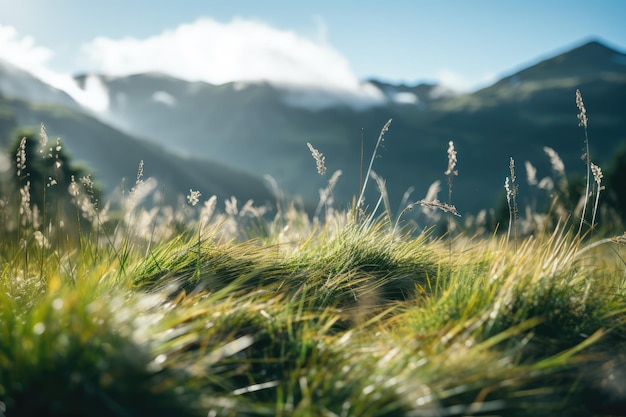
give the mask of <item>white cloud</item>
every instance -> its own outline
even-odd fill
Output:
[[[471,78],[460,74],[448,69],[443,69],[437,72],[435,77],[440,85],[441,84],[458,92],[471,92],[488,85],[497,80],[497,74],[493,73],[486,73],[479,76]]]
[[[114,39],[99,37],[83,47],[83,54],[88,68],[111,75],[124,75],[154,71],[159,71],[188,80],[199,80],[217,84],[233,81],[273,81],[283,83],[314,85],[357,85],[358,81],[343,56],[325,43],[308,39],[290,31],[273,28],[261,22],[236,18],[228,23],[221,23],[210,18],[201,18],[192,23],[184,24],[151,37],[143,39],[131,38]]]
[[[291,31],[277,29],[258,21],[236,18],[225,24],[210,18],[201,18],[191,23],[184,24],[151,37],[140,39],[129,37],[118,39],[100,37],[83,46],[82,59],[89,70],[118,76],[147,72],[162,72],[182,79],[220,84],[233,81],[242,82],[264,81],[299,88],[319,87],[325,90],[339,90],[346,93],[353,99],[371,100],[371,90],[363,88],[359,80],[352,71],[346,58],[326,42],[328,28],[317,18],[318,33],[313,40]]]
[[[29,36],[20,36],[14,27],[0,25],[0,58],[7,61],[20,68],[25,69],[35,69],[44,66],[51,58],[53,54],[51,50],[47,48],[35,45],[35,40]]]
[[[70,95],[80,103],[97,112],[104,112],[109,108],[110,99],[108,90],[98,75],[88,75],[85,80],[84,85],[82,89],[78,88],[73,80],[68,85]]]
[[[108,95],[100,82],[100,87],[88,78],[84,89],[79,88],[71,75],[57,72],[47,66],[53,55],[53,51],[48,48],[36,45],[35,39],[30,36],[21,36],[14,27],[0,25],[0,58],[29,73],[55,88],[64,91],[80,104],[95,111],[105,111],[108,106]]]
[[[265,81],[287,87],[284,100],[295,105],[317,108],[340,104],[361,108],[384,103],[384,95],[376,88],[359,80],[353,72],[346,58],[328,43],[328,29],[321,18],[315,17],[316,32],[307,37],[292,31],[274,28],[262,22],[237,18],[225,23],[209,18],[203,18],[143,39],[128,37],[117,39],[99,37],[84,45],[77,60],[85,71],[115,76],[147,72],[161,72],[181,79],[221,84],[234,81],[244,85],[248,82]],[[64,91],[83,106],[100,113],[106,112],[110,99],[108,92],[98,76],[89,76],[81,89],[69,74],[60,73],[50,68],[53,51],[46,47],[38,46],[32,37],[19,35],[14,28],[0,25],[0,57],[27,71],[56,88]],[[156,99],[171,105],[171,100],[160,95]]]

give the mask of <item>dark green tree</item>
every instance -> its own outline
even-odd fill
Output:
[[[77,210],[71,188],[85,192],[80,182],[87,174],[86,170],[75,165],[59,139],[50,140],[47,136],[43,125],[38,133],[33,129],[18,129],[14,133],[7,152],[12,159],[12,167],[9,179],[16,200],[23,204],[24,192],[29,191],[30,205],[31,210],[36,208],[40,216],[39,221],[46,227],[51,221],[53,225],[59,226],[62,221],[65,228],[75,223]],[[91,190],[95,195],[97,190]]]

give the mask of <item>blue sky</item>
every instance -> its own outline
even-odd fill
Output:
[[[626,51],[626,0],[582,1],[502,1],[486,0],[464,1],[439,0],[423,1],[327,1],[305,2],[271,1],[112,0],[108,1],[62,0],[0,0],[0,58],[10,59],[44,77],[86,71],[117,73],[157,70],[185,78],[219,83],[229,79],[281,78],[297,83],[316,78],[340,85],[372,77],[388,81],[413,84],[422,81],[440,81],[459,89],[471,90],[543,58],[570,48],[592,38],[599,38],[618,50]]]

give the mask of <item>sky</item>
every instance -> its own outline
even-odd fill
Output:
[[[232,81],[265,80],[295,85],[316,85],[356,94],[369,94],[362,90],[361,81],[372,78],[395,83],[439,82],[459,91],[472,91],[534,63],[595,38],[620,51],[626,51],[626,0],[577,1],[537,0],[512,1],[496,0],[331,1],[302,2],[270,0],[259,1],[143,0],[0,0],[0,57],[77,96],[70,75],[88,72],[120,75],[157,70],[187,80],[201,80],[217,84]]]

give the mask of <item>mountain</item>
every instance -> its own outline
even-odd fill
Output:
[[[588,112],[591,153],[597,164],[607,164],[616,146],[626,140],[626,55],[595,40],[505,77],[491,86],[470,94],[454,95],[439,86],[426,85],[406,86],[370,80],[365,87],[377,90],[383,100],[358,107],[343,103],[318,107],[301,105],[316,94],[267,83],[231,83],[220,85],[185,81],[159,74],[140,74],[124,77],[99,76],[109,96],[110,106],[100,117],[117,128],[165,147],[172,152],[215,159],[254,175],[271,174],[287,193],[316,202],[318,188],[325,186],[325,180],[316,175],[314,162],[306,146],[308,141],[325,154],[329,173],[340,168],[344,173],[334,193],[343,205],[359,192],[362,136],[367,163],[381,128],[390,117],[393,121],[374,168],[386,181],[392,203],[396,206],[407,189],[415,187],[414,199],[422,198],[433,181],[443,180],[447,162],[446,150],[451,139],[458,150],[459,174],[454,183],[454,195],[458,207],[465,212],[496,205],[502,195],[504,179],[509,173],[509,158],[513,156],[518,166],[518,176],[523,177],[522,166],[527,159],[538,167],[540,176],[550,175],[550,167],[542,147],[550,146],[559,152],[569,172],[584,171],[580,158],[584,135],[577,124],[574,92],[581,89]]]
[[[72,106],[57,106],[67,98],[55,91],[45,100],[33,97],[27,100],[8,99],[7,91],[2,90],[4,106],[0,108],[0,134],[24,123],[37,125],[43,120],[51,133],[70,141],[70,150],[98,169],[109,184],[123,176],[133,179],[138,159],[145,159],[148,174],[151,166],[172,182],[171,189],[185,192],[197,177],[200,184],[238,177],[228,170],[243,171],[237,184],[250,183],[261,189],[259,178],[266,174],[273,176],[282,190],[290,196],[300,195],[313,206],[327,180],[318,176],[306,142],[310,143],[325,155],[329,174],[340,168],[343,172],[334,193],[341,205],[348,204],[359,191],[361,166],[368,163],[380,130],[387,120],[394,119],[374,164],[374,170],[385,179],[392,205],[396,207],[407,189],[414,188],[413,200],[423,198],[432,182],[445,179],[448,141],[453,140],[457,149],[459,176],[454,179],[453,201],[463,214],[494,206],[502,199],[504,178],[509,174],[509,157],[516,159],[518,177],[524,178],[523,165],[527,159],[537,166],[539,178],[550,174],[550,164],[542,149],[549,145],[560,154],[569,172],[584,173],[585,167],[580,159],[585,134],[577,125],[574,91],[580,88],[588,111],[591,154],[594,162],[605,168],[619,144],[626,142],[626,55],[595,40],[506,76],[487,88],[468,94],[456,95],[438,85],[396,85],[376,80],[365,81],[362,86],[372,100],[346,96],[337,91],[297,88],[261,82],[216,85],[181,80],[162,74],[150,73],[121,77],[85,73],[75,79],[83,87],[89,79],[100,85],[109,102],[107,110],[92,117]],[[111,162],[97,161],[100,155],[126,165],[122,171]],[[30,80],[44,95],[49,93],[35,80]],[[232,185],[212,185],[214,190],[225,190]],[[372,183],[372,196],[375,200],[376,187]],[[145,155],[154,155],[152,164]],[[56,104],[34,104],[43,101]],[[203,160],[219,161],[220,165]]]
[[[96,181],[105,187],[105,191],[111,192],[125,180],[127,190],[134,184],[139,163],[142,159],[145,164],[145,177],[152,177],[158,181],[158,190],[162,192],[165,204],[178,204],[180,197],[188,194],[189,189],[199,190],[205,198],[215,194],[222,201],[234,195],[242,202],[252,198],[258,205],[275,201],[262,180],[222,164],[193,156],[182,156],[169,152],[161,146],[121,132],[86,113],[75,109],[76,105],[65,106],[58,104],[54,104],[21,100],[0,95],[0,145],[6,147],[15,128],[30,126],[37,129],[43,121],[51,138],[60,137],[63,145],[74,160],[86,166],[88,171],[93,173]],[[18,74],[18,79],[26,79],[23,74]],[[39,80],[32,84],[39,88]],[[50,91],[43,89],[45,95]],[[1,75],[6,78],[6,72]]]
[[[140,74],[127,77],[102,77],[101,82],[108,90],[110,103],[108,112],[99,116],[108,123],[124,131],[150,140],[176,153],[214,159],[260,177],[267,173],[278,179],[281,187],[291,194],[304,190],[310,190],[309,196],[315,196],[319,185],[324,183],[315,178],[314,164],[310,173],[301,169],[311,163],[310,155],[306,147],[307,140],[321,146],[324,142],[334,144],[335,138],[344,139],[349,132],[342,115],[349,116],[360,113],[351,110],[339,111],[332,109],[313,111],[301,106],[287,105],[286,91],[266,83],[231,83],[218,86],[200,82],[192,83],[176,79],[160,74]],[[353,125],[357,136],[362,125],[358,122]],[[330,132],[336,128],[341,129],[335,133]]]
[[[480,162],[474,169],[475,176],[469,187],[478,191],[486,184],[495,184],[495,180],[490,182],[489,175],[499,171],[502,182],[508,171],[504,159],[514,157],[519,166],[528,159],[540,169],[540,175],[550,174],[549,160],[543,155],[543,146],[550,146],[559,153],[569,172],[582,172],[586,166],[580,161],[585,136],[576,119],[575,91],[580,88],[589,118],[589,141],[593,160],[606,168],[618,146],[626,141],[626,55],[596,41],[592,41],[503,78],[491,86],[474,93],[439,102],[434,107],[431,123],[439,127],[441,134],[446,134],[458,141],[461,148],[458,158]]]
[[[28,72],[17,67],[6,61],[0,59],[0,94],[6,97],[10,97],[26,101],[60,104],[75,109],[79,109],[80,105],[73,100],[68,94],[45,83]]]
[[[100,76],[100,82],[108,92],[110,105],[108,111],[100,115],[106,122],[122,130],[158,143],[173,152],[212,158],[257,176],[268,174],[277,179],[280,188],[292,196],[299,195],[314,203],[318,197],[318,188],[325,186],[325,180],[315,176],[315,165],[305,143],[310,142],[327,155],[326,159],[330,172],[342,168],[344,176],[337,186],[336,193],[343,205],[349,202],[353,194],[358,193],[361,131],[365,132],[368,153],[385,122],[391,117],[397,118],[391,130],[414,132],[417,127],[411,116],[412,111],[421,112],[427,106],[448,95],[445,89],[437,94],[438,86],[423,85],[414,87],[396,86],[370,80],[369,85],[387,99],[376,106],[352,106],[348,104],[334,106],[310,107],[303,105],[308,98],[323,96],[326,92],[305,91],[264,83],[232,83],[213,85],[201,82],[188,82],[157,73],[149,73],[122,77]],[[412,179],[397,182],[404,190],[412,185]],[[84,82],[85,75],[77,79],[80,85]],[[391,187],[395,197],[398,186]]]
[[[397,85],[373,79],[368,81],[370,83],[381,91],[385,96],[389,103],[416,105],[421,109],[425,109],[434,103],[442,99],[449,98],[457,95],[454,91],[441,85],[423,83],[413,86],[403,84]]]

